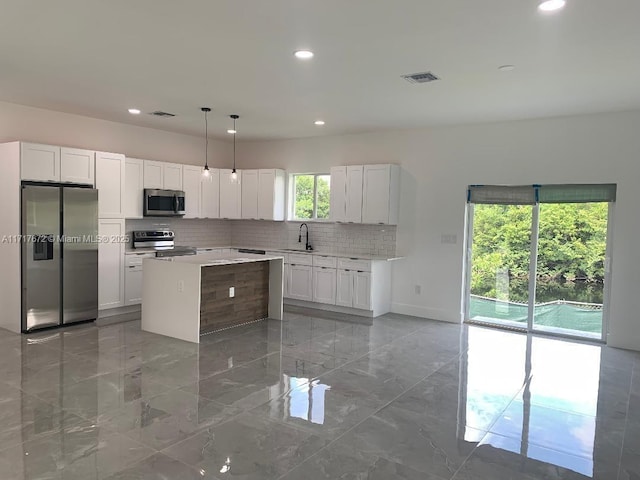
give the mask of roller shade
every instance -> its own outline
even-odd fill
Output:
[[[538,197],[540,203],[578,203],[601,202],[614,202],[616,199],[616,184],[569,184],[565,185],[540,185]]]
[[[517,205],[536,204],[535,191],[531,185],[527,186],[508,186],[474,185],[469,187],[468,192],[468,202],[479,204],[496,204]]]
[[[553,185],[531,185],[515,186],[493,185],[473,185],[468,187],[467,199],[468,203],[481,204],[526,205],[533,205],[537,203],[579,203],[602,202],[614,202],[616,198],[616,184],[555,184]]]

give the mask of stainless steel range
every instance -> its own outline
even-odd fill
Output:
[[[175,232],[168,230],[148,230],[144,231],[132,231],[133,249],[151,249],[155,250],[156,257],[167,257],[187,255],[195,255],[197,252],[194,247],[179,246],[175,246]]]

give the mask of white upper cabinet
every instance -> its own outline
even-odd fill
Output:
[[[356,166],[346,166],[332,167],[330,171],[331,176],[330,207],[330,212],[331,220],[335,222],[362,223],[363,181],[363,166],[358,165]]]
[[[330,190],[330,217],[333,222],[346,222],[346,179],[347,181],[346,172],[347,167],[341,166],[337,167],[331,167],[330,172],[331,177]]]
[[[21,143],[21,180],[27,180],[49,182],[60,182],[60,147],[39,144]]]
[[[400,170],[397,165],[385,164],[387,165],[365,165],[363,173],[363,193],[362,222],[370,224],[389,224],[394,225],[398,223],[399,209],[399,194]]]
[[[237,171],[237,180],[234,182],[231,181],[231,169],[220,169],[219,194],[220,192],[220,218],[229,219],[241,219],[241,201],[242,203],[241,186],[244,181],[244,171]]]
[[[179,164],[169,163],[163,163],[164,170],[163,175],[164,185],[163,189],[174,190],[183,190],[183,165]]]
[[[124,155],[104,152],[96,152],[95,172],[96,180],[96,186],[98,193],[99,218],[125,218],[124,198],[125,178],[125,159]]]
[[[185,213],[184,218],[201,218],[201,192],[203,180],[202,171],[202,167],[183,165],[182,178],[183,189],[185,193]]]
[[[159,162],[147,160],[144,160],[144,179],[143,184],[145,189],[164,189],[164,162]]]
[[[62,147],[60,157],[60,181],[63,183],[70,183],[91,185],[95,185],[95,151]]]
[[[363,166],[346,166],[346,210],[345,221],[351,223],[362,223],[363,189]]]
[[[241,193],[242,191],[241,210],[243,219],[258,219],[258,194],[259,170],[242,170],[242,182]]]
[[[181,164],[144,160],[144,189],[151,189],[183,190],[183,165]]]
[[[201,185],[201,218],[220,218],[220,169],[210,169],[210,179],[203,179]],[[187,184],[186,176],[183,180]]]
[[[125,158],[125,179],[124,200],[125,218],[130,219],[138,219],[143,218],[143,203],[144,175],[143,160],[131,158]]]
[[[257,214],[258,218],[264,220],[268,220],[283,221],[285,217],[285,174],[284,170],[276,169],[260,169],[258,177]]]

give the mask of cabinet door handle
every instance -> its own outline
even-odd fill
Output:
[[[358,270],[357,269],[357,273],[364,273],[364,271]]]

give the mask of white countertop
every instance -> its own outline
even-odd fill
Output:
[[[189,264],[201,267],[228,265],[242,263],[246,263],[284,259],[280,256],[253,254],[238,253],[226,254],[219,254],[213,253],[211,254],[194,255],[158,258],[152,257],[144,261],[154,261],[172,262],[182,264]]]
[[[386,256],[348,253],[332,251],[316,251],[318,250],[307,251],[303,249],[295,249],[249,246],[243,246],[197,245],[196,246],[190,245],[198,250],[211,249],[239,249],[262,250],[268,252],[276,252],[310,255],[325,256],[358,260],[383,261],[392,261],[405,258],[401,256]],[[133,249],[129,248],[125,250],[125,254],[155,253],[155,250],[151,248],[143,248]],[[244,257],[252,254],[238,254]],[[258,255],[260,258],[265,259],[263,255]],[[185,258],[183,257],[173,257],[176,258]],[[231,255],[237,255],[235,253]]]

